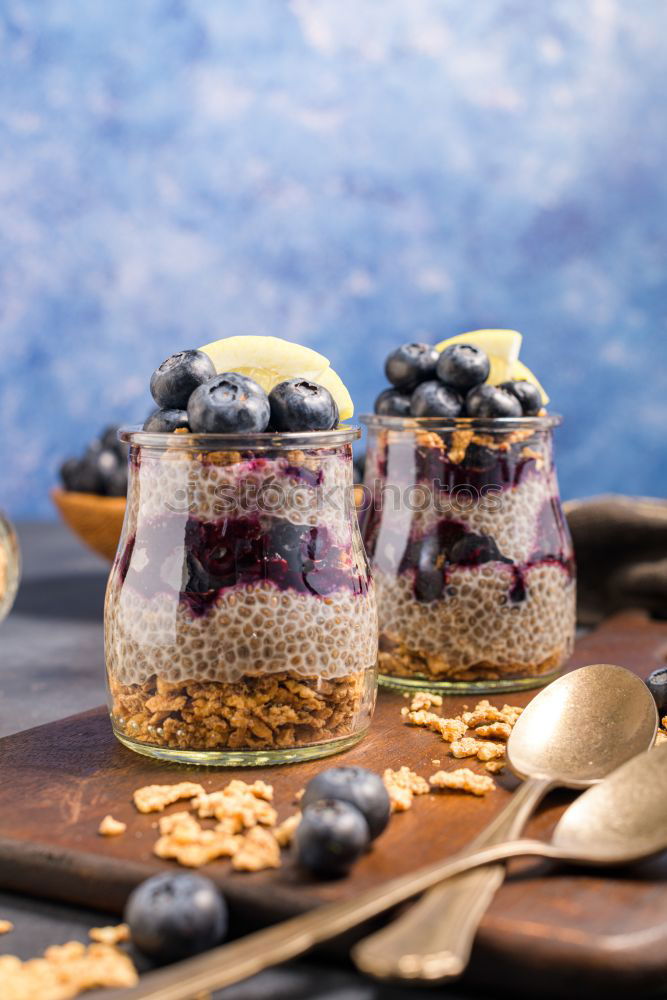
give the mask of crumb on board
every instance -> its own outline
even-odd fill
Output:
[[[460,718],[444,718],[432,712],[423,709],[418,711],[410,711],[406,717],[410,725],[426,728],[438,733],[445,742],[452,742],[458,740],[464,735],[468,727]]]
[[[485,768],[488,772],[493,774],[497,774],[501,773],[505,769],[506,764],[505,760],[491,760],[485,763]]]
[[[14,925],[12,921],[7,919],[0,919],[0,935],[3,935],[9,933],[14,930]]]
[[[280,847],[284,848],[290,846],[301,820],[301,812],[299,811],[288,817],[281,823],[273,829],[273,834]]]
[[[140,813],[147,813],[162,810],[171,804],[180,800],[189,799],[205,794],[205,790],[200,784],[191,782],[182,782],[177,784],[167,785],[155,785],[145,786],[136,790],[133,795],[134,804]]]
[[[486,775],[480,775],[467,768],[462,768],[450,772],[442,770],[437,772],[428,779],[431,788],[439,790],[453,790],[465,792],[478,796],[482,796],[495,789],[495,783],[492,778]]]
[[[404,764],[399,770],[388,768],[383,772],[383,781],[389,795],[392,812],[402,812],[411,808],[413,796],[426,794],[430,791],[427,781]]]
[[[486,724],[476,728],[475,735],[481,738],[490,739],[508,740],[511,734],[511,726],[505,722],[493,722],[495,723]]]
[[[129,927],[125,922],[120,924],[107,926],[90,928],[89,932],[89,936],[92,941],[112,946],[131,940]]]
[[[240,838],[228,832],[202,828],[196,818],[189,813],[181,812],[162,818],[160,822],[160,836],[153,848],[155,855],[163,859],[171,859],[186,867],[198,868],[207,863],[222,857],[232,857],[240,847]]]
[[[431,762],[432,765],[437,767],[440,766],[441,762],[441,760],[439,759],[432,759]]]
[[[418,711],[423,709],[427,710],[433,707],[441,707],[443,703],[442,697],[436,693],[425,691],[418,691],[413,697],[410,706],[410,711]]]
[[[114,818],[111,814],[107,814],[100,822],[98,829],[98,834],[106,837],[110,837],[122,835],[127,830],[127,824]]]
[[[232,866],[236,871],[257,872],[269,868],[278,868],[281,864],[280,846],[273,833],[267,829],[257,826],[251,829],[242,839],[241,845],[232,857]]]
[[[0,982],[3,988],[2,1000],[69,1000],[88,990],[106,987],[133,987],[139,982],[137,972],[130,957],[114,947],[95,942],[87,946],[78,941],[71,941],[65,944],[47,948],[43,956],[24,961],[13,955],[0,956]]]
[[[277,820],[277,812],[270,803],[273,796],[273,788],[259,781],[250,786],[241,780],[233,780],[222,790],[197,796],[191,804],[201,818],[213,817],[226,826],[227,832],[234,834],[257,825],[274,826]]]

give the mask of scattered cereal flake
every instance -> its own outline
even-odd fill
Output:
[[[201,817],[215,817],[231,833],[239,833],[256,825],[274,826],[278,815],[267,797],[273,795],[273,789],[262,782],[256,782],[251,786],[240,780],[233,780],[222,790],[208,794],[204,793],[194,799],[193,806]]]
[[[505,755],[505,745],[492,742],[480,742],[477,753],[478,760],[485,762],[504,757]]]
[[[518,720],[519,716],[523,713],[524,709],[519,706],[511,706],[507,704],[504,704],[502,709],[503,719],[506,723],[513,727]]]
[[[301,788],[294,794],[293,799],[293,803],[298,804],[301,800],[305,793],[305,788]]]
[[[408,713],[407,720],[409,724],[430,729],[440,734],[443,739],[447,742],[451,742],[461,738],[466,731],[467,727],[465,723],[460,719],[456,718],[449,719],[443,718],[434,713],[423,710]]]
[[[656,736],[656,745],[667,742],[667,732],[663,729],[659,729]]]
[[[127,824],[114,818],[111,814],[107,814],[101,821],[98,828],[98,833],[102,836],[111,837],[123,834],[127,828]]]
[[[301,812],[299,811],[288,817],[279,825],[273,829],[273,834],[280,847],[286,847],[290,845],[301,820]]]
[[[191,799],[199,795],[205,794],[205,790],[200,784],[192,782],[183,782],[172,785],[151,785],[140,788],[135,791],[133,797],[136,808],[143,813],[163,810],[166,806],[183,799]]]
[[[89,937],[93,941],[111,946],[130,940],[130,932],[129,927],[125,922],[121,924],[101,927],[94,927],[89,930]]]
[[[171,816],[163,817],[160,822],[160,837],[154,845],[154,852],[159,858],[176,860],[180,864],[187,867],[199,867],[220,857],[232,857],[238,849],[241,843],[240,838],[232,835],[227,831],[204,829],[193,816],[187,813],[178,813]]]
[[[94,943],[87,947],[79,942],[73,941],[61,946],[52,946],[45,951],[44,956],[23,962],[14,955],[0,956],[0,979],[3,989],[2,1000],[69,1000],[88,990],[105,987],[130,987],[137,984],[138,976],[133,963],[127,955],[117,949],[104,944]]]
[[[506,762],[503,760],[493,760],[486,762],[485,767],[487,771],[493,774],[497,774],[502,772],[506,766]]]
[[[441,762],[440,759],[432,759],[431,762],[433,766],[439,766]]]
[[[508,724],[511,727],[515,724],[523,709],[517,706],[512,706],[505,704],[501,710],[493,706],[486,698],[476,704],[475,709],[471,712],[465,712],[462,717],[470,728],[476,728],[481,725],[499,722]]]
[[[404,765],[398,771],[387,768],[383,774],[383,780],[390,799],[392,812],[398,812],[405,811],[411,808],[413,796],[427,794],[430,789],[425,779],[421,777]]]
[[[483,725],[476,728],[475,733],[476,736],[482,738],[508,740],[511,733],[512,726],[505,722],[494,722],[494,723]]]
[[[667,730],[667,715],[661,719],[661,726],[665,729]]]
[[[483,744],[473,737],[464,737],[451,743],[450,750],[451,755],[458,758],[477,756],[478,751]]]
[[[441,707],[443,703],[443,698],[439,695],[431,692],[423,691],[419,691],[413,696],[410,707],[410,711],[418,711],[422,709],[428,710],[433,707]]]
[[[12,921],[5,919],[0,919],[0,935],[6,934],[10,932],[14,929],[14,925]]]
[[[449,772],[440,770],[429,778],[431,788],[442,790],[446,789],[466,792],[478,796],[482,796],[495,789],[495,783],[491,777],[477,774],[468,768],[462,768]]]
[[[253,827],[243,838],[240,846],[232,858],[232,866],[236,871],[257,872],[269,868],[277,868],[281,866],[280,847],[273,833],[261,827]]]
[[[405,706],[401,708],[401,715],[402,717],[406,717],[409,713],[410,709],[406,706]]]

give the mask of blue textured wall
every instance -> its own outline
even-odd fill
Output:
[[[360,409],[367,408],[382,384],[381,361],[393,344],[416,337],[433,338],[479,326],[514,326],[525,333],[524,359],[541,375],[568,421],[560,436],[561,480],[568,497],[610,489],[661,495],[667,486],[665,431],[667,420],[667,3],[663,0],[145,0],[4,0],[0,12],[0,500],[15,515],[50,515],[48,493],[58,462],[109,421],[141,420],[150,406],[146,388],[152,368],[173,350],[235,333],[270,333],[309,343],[327,354],[349,383]]]

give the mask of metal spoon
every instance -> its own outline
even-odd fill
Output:
[[[667,848],[667,743],[631,760],[600,784],[588,790],[566,810],[555,829],[551,843],[529,840],[518,840],[460,854],[366,891],[351,900],[327,905],[170,967],[145,975],[138,986],[130,989],[104,992],[104,1000],[187,1000],[202,991],[220,989],[257,973],[270,966],[296,957],[315,945],[338,935],[446,878],[475,866],[523,855],[529,855],[587,865],[616,865],[638,860]]]
[[[523,712],[513,730],[506,750],[509,763],[519,776],[526,779],[503,810],[471,846],[477,848],[517,837],[542,798],[555,787],[582,789],[600,781],[626,761],[654,744],[658,720],[655,703],[644,682],[626,669],[612,665],[600,664],[587,666],[560,677],[537,695]],[[358,944],[354,959],[361,970],[380,978],[446,980],[459,976],[467,966],[477,927],[505,876],[505,866],[496,865],[478,870],[436,887],[393,923]]]

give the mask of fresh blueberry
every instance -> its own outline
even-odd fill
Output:
[[[101,446],[106,449],[119,451],[124,457],[125,453],[123,449],[126,447],[123,442],[119,442],[118,435],[119,427],[116,425],[110,425],[104,430],[100,436]]]
[[[461,396],[453,390],[445,386],[439,381],[434,380],[424,382],[415,389],[411,398],[411,414],[415,417],[432,417],[455,418],[461,415],[463,408],[463,401]]]
[[[499,387],[516,397],[521,405],[524,416],[534,416],[538,414],[542,407],[542,402],[541,395],[536,386],[529,382],[524,380],[516,380],[502,383]]]
[[[492,561],[512,562],[500,553],[496,541],[492,536],[471,533],[465,535],[453,545],[450,555],[451,562],[461,565],[473,566]]]
[[[468,417],[484,417],[491,418],[514,417],[521,417],[523,413],[520,402],[516,396],[498,386],[482,385],[471,390],[467,395],[465,401],[465,408]]]
[[[188,420],[193,433],[260,433],[265,431],[269,423],[270,409],[268,397],[262,388],[250,378],[236,373],[228,373],[219,375],[200,386],[192,393],[187,406]]]
[[[472,388],[485,382],[490,372],[490,362],[486,353],[474,345],[458,343],[444,349],[439,358],[436,370],[438,378],[446,385],[464,394]]]
[[[299,865],[318,875],[333,877],[345,874],[367,848],[370,842],[369,826],[360,810],[347,802],[331,799],[315,801],[305,808],[295,836],[296,858]]]
[[[216,372],[213,362],[204,352],[196,350],[187,350],[173,355],[164,361],[151,376],[150,387],[151,394],[159,407],[169,409],[186,409],[190,395],[200,386],[215,376]]]
[[[389,354],[385,362],[385,373],[388,380],[393,386],[409,393],[422,382],[435,378],[436,368],[439,354],[435,348],[422,343],[409,343],[401,346]]]
[[[394,388],[387,388],[380,393],[375,401],[374,408],[374,412],[379,415],[387,416],[410,417],[410,395],[402,392]]]
[[[105,491],[106,495],[120,497],[126,496],[128,487],[128,475],[127,464],[124,462],[117,467],[115,471],[110,474],[105,484]]]
[[[663,667],[652,672],[649,676],[646,681],[648,687],[655,700],[659,713],[661,717],[667,714],[667,667]]]
[[[384,783],[376,773],[357,766],[341,766],[322,771],[307,784],[301,804],[305,807],[322,799],[331,799],[344,802],[356,807],[363,815],[368,825],[371,839],[378,837],[387,826],[390,818],[390,800]]]
[[[163,409],[159,408],[148,417],[143,426],[143,430],[151,432],[172,433],[177,430],[184,430],[189,431],[188,414],[185,410],[167,408]]]
[[[323,431],[333,429],[337,425],[339,417],[338,407],[330,392],[325,387],[301,378],[292,378],[275,386],[269,395],[269,400],[271,411],[271,428],[279,432],[314,431]]]
[[[214,882],[198,874],[181,874],[163,873],[148,878],[131,893],[125,908],[124,918],[130,929],[133,944],[144,954],[160,963],[176,961],[205,951],[220,943],[226,935],[228,926],[228,912],[226,902]]]
[[[77,491],[78,475],[80,460],[75,458],[69,458],[61,464],[59,471],[61,481],[65,490],[70,491]]]
[[[429,603],[438,599],[442,596],[445,584],[444,557],[442,553],[438,536],[426,536],[420,544],[414,587],[415,598],[421,603]]]

